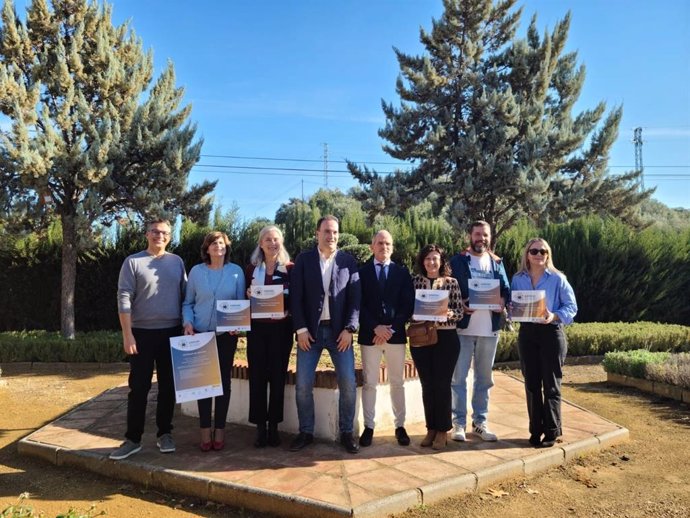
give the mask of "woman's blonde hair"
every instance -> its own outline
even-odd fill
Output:
[[[520,270],[522,272],[529,272],[530,268],[529,269],[530,264],[528,258],[529,251],[533,244],[537,242],[543,243],[543,248],[547,251],[546,260],[546,268],[551,271],[561,275],[565,275],[554,266],[552,256],[552,249],[546,240],[540,237],[536,237],[529,240],[525,247],[521,257]]]
[[[265,261],[264,251],[261,248],[261,243],[264,236],[271,231],[276,232],[279,238],[280,246],[280,250],[278,254],[278,262],[283,265],[287,264],[290,260],[289,254],[284,247],[284,237],[282,232],[276,225],[269,225],[261,228],[258,238],[258,243],[255,249],[250,256],[250,263],[257,267],[260,263]]]

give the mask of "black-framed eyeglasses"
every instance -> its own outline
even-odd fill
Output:
[[[532,248],[528,250],[528,251],[530,255],[535,256],[539,254],[540,254],[543,256],[547,255],[548,253],[549,252],[545,249],[540,249]]]
[[[170,235],[172,233],[168,231],[158,230],[152,229],[154,230],[149,230],[150,233],[155,236],[164,236],[166,237]]]

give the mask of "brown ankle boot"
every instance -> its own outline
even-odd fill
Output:
[[[428,430],[426,435],[422,441],[421,440],[420,446],[425,447],[429,447],[433,444],[435,437],[437,433],[436,430]]]
[[[441,450],[446,448],[447,444],[447,432],[443,431],[437,431],[434,440],[433,438],[432,448],[435,450]]]

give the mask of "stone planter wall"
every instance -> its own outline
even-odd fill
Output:
[[[334,369],[317,371],[314,390],[315,411],[316,415],[314,436],[322,438],[335,440],[339,439],[338,420],[338,401],[339,393]],[[236,361],[233,367],[233,377],[231,385],[231,398],[227,421],[233,423],[253,426],[248,420],[249,394],[248,369],[246,361]],[[413,361],[409,360],[405,363],[404,379],[406,406],[406,423],[424,422],[424,412],[422,403],[421,386]],[[382,365],[379,375],[376,404],[376,431],[392,431],[394,427],[394,417],[391,410],[389,386],[386,367]],[[280,431],[297,434],[299,430],[295,398],[295,367],[288,369],[284,402],[284,421],[280,425]],[[357,402],[354,434],[359,435],[363,427],[361,403],[362,370],[357,367],[356,372],[357,387]],[[198,417],[197,403],[193,401],[181,404],[183,414]]]
[[[690,390],[680,387],[650,380],[638,378],[612,373],[607,373],[607,380],[608,382],[635,388],[645,392],[687,403],[690,403]]]

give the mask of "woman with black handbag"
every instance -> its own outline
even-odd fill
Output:
[[[436,342],[429,345],[430,340],[412,338],[416,333],[411,334],[411,352],[421,383],[427,433],[421,443],[423,447],[431,447],[437,451],[447,446],[447,432],[452,428],[451,415],[451,391],[450,384],[460,347],[456,331],[456,323],[462,316],[461,294],[457,280],[451,276],[450,267],[444,250],[436,244],[430,244],[421,249],[417,257],[415,266],[416,274],[413,278],[414,289],[427,290],[449,290],[447,320],[439,323],[435,326]],[[422,327],[422,322],[413,322],[411,327]],[[432,337],[434,330],[429,330]]]

